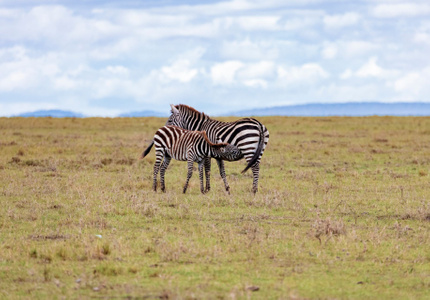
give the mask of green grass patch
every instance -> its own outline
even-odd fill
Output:
[[[154,152],[143,160],[137,160],[158,128],[164,125],[165,118],[90,118],[86,119],[22,118],[0,118],[0,299],[87,298],[174,298],[339,299],[388,299],[399,298],[426,299],[430,285],[430,184],[430,134],[430,118],[367,117],[363,118],[309,118],[265,117],[260,119],[270,130],[270,141],[261,163],[260,188],[255,197],[251,192],[252,172],[241,175],[244,161],[225,164],[232,195],[226,194],[215,163],[212,168],[212,190],[206,195],[200,194],[198,172],[194,172],[187,194],[181,194],[187,171],[186,163],[173,160],[166,174],[166,193],[151,192]]]

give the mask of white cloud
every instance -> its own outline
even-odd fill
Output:
[[[129,96],[134,95],[134,91],[135,89],[134,84],[132,81],[125,79],[110,77],[103,77],[88,83],[83,83],[80,88],[88,84],[91,88],[91,92],[90,97],[92,99],[100,99],[113,97],[117,97],[122,98],[126,95]]]
[[[245,65],[242,62],[238,61],[229,61],[225,62],[216,64],[212,67],[210,72],[213,83],[217,85],[230,84],[234,83],[236,74],[239,69]]]
[[[387,18],[408,17],[412,17],[426,15],[430,14],[430,4],[413,3],[409,3],[405,2],[403,3],[399,3],[381,4],[377,5],[371,9],[372,15],[379,18]]]
[[[328,15],[323,18],[323,22],[324,24],[327,29],[335,29],[356,25],[359,21],[361,17],[358,13],[349,12],[341,15]]]
[[[17,91],[21,92],[31,88],[35,88],[41,84],[43,84],[44,78],[50,78],[57,75],[59,72],[59,68],[57,64],[49,54],[47,56],[39,58],[33,58],[29,57],[25,48],[21,47],[15,47],[8,49],[4,49],[1,51],[0,70],[0,91]]]
[[[378,64],[378,60],[377,57],[371,57],[355,71],[353,71],[349,68],[344,71],[344,72],[340,74],[339,78],[344,80],[347,79],[361,78],[362,79],[369,79],[376,78],[381,79],[390,80],[397,77],[399,73],[399,71],[395,69],[386,69],[382,67]]]
[[[58,77],[53,79],[54,88],[58,90],[72,90],[76,88],[77,88],[78,85],[76,81],[67,76],[60,76]]]
[[[309,11],[305,12],[300,12],[296,14],[298,15],[293,14],[292,16],[287,16],[284,21],[282,27],[284,30],[296,32],[308,29],[320,24],[320,13],[313,13],[312,11]]]
[[[375,57],[372,57],[362,66],[357,70],[355,74],[357,77],[366,78],[379,78],[387,80],[392,80],[396,78],[402,74],[402,72],[397,69],[393,68],[384,68],[380,66],[377,62],[379,60]]]
[[[381,50],[388,45],[380,45],[379,42],[371,42],[363,40],[348,40],[338,39],[340,40],[328,41],[324,41],[321,45],[319,51],[320,51],[320,55],[323,59],[330,60],[336,59],[339,60],[346,59],[350,62],[355,62],[356,59],[361,59],[370,55],[376,55]]]
[[[416,32],[414,35],[413,40],[417,43],[423,44],[430,45],[430,33],[424,32]]]
[[[359,40],[353,40],[351,41],[341,42],[340,45],[341,50],[339,52],[344,56],[350,58],[358,58],[367,54],[376,52],[380,47],[377,43],[369,42],[371,41]]]
[[[236,22],[240,25],[240,27],[246,30],[252,30],[250,31],[259,30],[257,31],[266,30],[275,30],[279,28],[278,24],[277,24],[280,18],[279,16],[244,16],[236,19],[235,18]]]
[[[187,24],[192,20],[192,16],[184,14],[175,14],[163,12],[156,13],[152,13],[146,10],[138,9],[129,10],[131,9],[116,10],[110,9],[108,10],[98,10],[93,13],[103,18],[107,16],[109,19],[113,19],[116,23],[131,28],[154,27],[154,25],[160,27],[174,27],[183,26]]]
[[[190,81],[198,74],[198,70],[194,68],[190,68],[190,61],[182,59],[175,62],[170,66],[163,67],[162,66],[161,71],[166,77],[170,79],[179,81],[183,83],[186,83]]]
[[[271,41],[266,40],[258,41],[252,41],[248,38],[243,40],[223,41],[220,50],[220,55],[224,58],[231,59],[254,60],[270,59],[274,59],[278,58],[279,54],[279,45]]]
[[[276,8],[281,6],[285,6],[285,2],[281,1],[258,1],[236,0],[229,1],[222,1],[211,3],[206,4],[190,5],[175,5],[167,7],[151,9],[154,12],[167,11],[171,13],[173,12],[179,14],[189,14],[203,16],[216,16],[228,14],[234,14],[242,12],[245,13],[251,11],[255,11],[260,9],[269,8]]]
[[[411,99],[420,100],[426,100],[430,92],[430,88],[429,84],[430,80],[430,66],[418,72],[411,72],[401,77],[394,82],[394,89],[402,94],[405,100]]]
[[[211,67],[211,78],[214,84],[221,85],[241,84],[248,87],[257,87],[266,88],[268,85],[268,79],[274,79],[276,75],[276,68],[274,62],[270,61],[262,61],[255,63],[246,63],[239,61],[227,61],[227,62],[216,64]]]
[[[359,83],[355,82],[346,84],[342,82],[341,84],[337,83],[331,83],[327,85],[322,85],[318,88],[318,92],[315,94],[323,98],[328,99],[328,102],[350,102],[348,101],[364,102],[375,101],[376,98],[377,101],[388,102],[392,99],[393,96],[388,89],[384,86],[381,87],[380,83],[368,82],[362,83],[364,82]]]
[[[343,80],[351,78],[353,75],[353,73],[351,69],[348,69],[346,70],[339,76],[341,80],[342,78]]]
[[[95,42],[90,44],[86,46],[82,44],[82,49],[79,51],[88,50],[85,55],[91,60],[96,61],[106,61],[110,60],[126,55],[133,55],[138,48],[141,47],[137,39],[126,35],[126,37],[120,38],[113,38],[108,44]]]
[[[108,66],[105,68],[108,73],[119,76],[128,76],[129,74],[129,69],[123,66],[119,65],[115,66]]]
[[[409,92],[415,95],[419,94],[420,90],[422,86],[422,76],[418,73],[410,73],[395,81],[394,87],[396,91],[403,92]]]
[[[7,76],[2,76],[0,80],[0,91],[11,91],[23,88],[32,85],[32,86],[36,85],[35,74],[32,74],[28,72],[22,71],[13,71],[6,75]]]
[[[357,69],[356,76],[359,77],[382,77],[384,73],[384,70],[376,63],[377,59],[378,58],[372,57],[358,70]]]
[[[338,53],[338,47],[334,44],[328,44],[323,47],[321,54],[324,59],[332,59],[336,57]]]
[[[314,63],[308,63],[299,67],[293,66],[295,67],[284,67],[280,66],[277,68],[278,80],[281,85],[304,84],[309,84],[314,83],[319,80],[328,78],[331,75],[318,64]]]
[[[265,80],[259,79],[252,79],[248,80],[244,80],[243,83],[246,86],[256,88],[267,88],[268,84],[269,83]]]
[[[272,77],[275,73],[275,64],[271,61],[259,61],[261,62],[249,64],[239,70],[238,75],[241,79],[256,79]]]

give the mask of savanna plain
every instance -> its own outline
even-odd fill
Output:
[[[151,141],[156,130],[167,122],[162,118],[0,118],[0,299],[120,298],[140,299],[429,299],[430,293],[430,117],[368,117],[358,118],[336,117],[312,118],[288,117],[262,117],[258,118],[270,130],[270,140],[261,162],[259,192],[255,195],[251,194],[252,172],[241,174],[245,161],[226,163],[227,177],[231,187],[230,196],[225,191],[216,164],[212,164],[212,190],[204,196],[200,193],[198,175],[196,169],[186,194],[181,194],[188,166],[185,162],[172,161],[166,173],[166,193],[152,191],[154,150],[143,160],[137,159]],[[237,118],[218,118],[225,121]]]

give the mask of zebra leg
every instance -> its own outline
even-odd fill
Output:
[[[153,178],[153,190],[156,191],[157,189],[157,176],[160,169],[160,166],[164,155],[162,153],[158,152],[156,154],[156,160],[154,165]]]
[[[204,194],[205,194],[204,186],[203,181],[204,177],[203,179],[203,173],[204,161],[202,161],[198,163],[199,177],[200,181],[200,185],[201,193]]]
[[[183,193],[185,194],[188,186],[189,181],[192,176],[193,170],[193,165],[194,161],[193,160],[189,160],[188,163],[188,168],[187,179],[183,189]]]
[[[205,174],[206,180],[206,184],[205,193],[209,192],[211,187],[210,186],[210,179],[211,163],[211,159],[210,157],[206,157],[204,161]]]
[[[252,192],[255,194],[258,190],[259,172],[260,168],[260,164],[258,161],[252,166],[251,167],[253,175],[253,185]]]
[[[220,174],[224,182],[225,186],[225,188],[228,194],[230,194],[230,188],[227,182],[225,171],[224,164],[223,160],[219,159],[216,159],[219,168]]]
[[[166,155],[160,169],[160,180],[161,188],[162,192],[166,192],[165,185],[165,177],[164,179],[165,172],[171,160],[171,157]]]

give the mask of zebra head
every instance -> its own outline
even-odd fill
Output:
[[[243,154],[237,146],[230,144],[228,144],[225,146],[214,148],[213,155],[215,158],[219,158],[223,160],[231,161],[235,161],[239,160],[243,158]]]
[[[175,105],[171,104],[171,114],[166,123],[166,125],[175,126],[183,128],[185,128],[183,122],[183,118],[182,118],[179,110]]]
[[[217,143],[212,143],[209,139],[206,133],[206,131],[201,131],[201,134],[207,144],[210,148],[211,157],[229,161],[235,161],[240,159],[244,156],[243,155],[241,151],[237,146],[230,144],[221,142],[221,141],[218,137],[217,139]]]
[[[183,104],[175,105],[171,104],[171,115],[165,125],[171,125],[179,127],[188,130],[196,131],[200,131],[203,123],[207,121],[209,117],[193,108]]]

